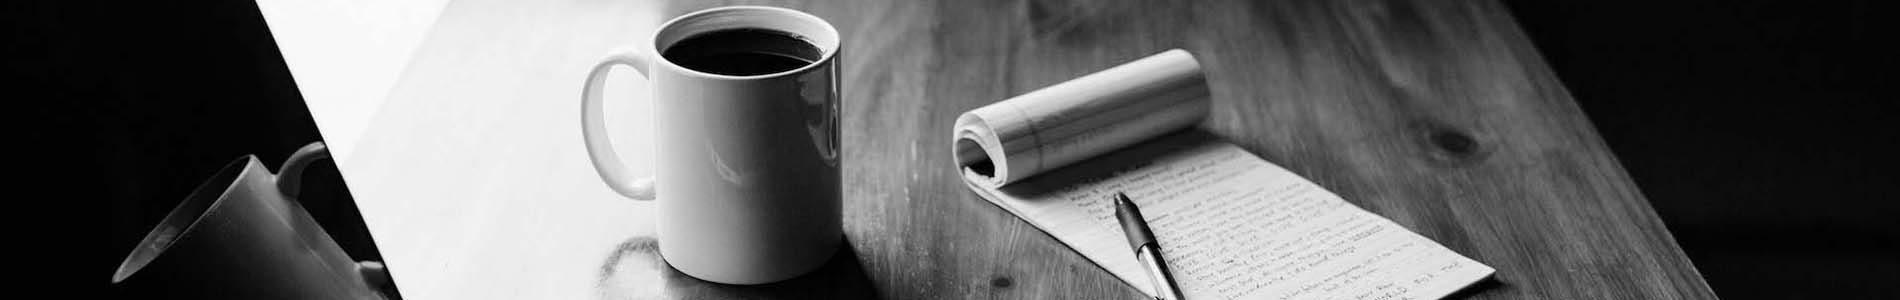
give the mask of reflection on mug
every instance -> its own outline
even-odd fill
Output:
[[[828,86],[828,89],[820,89],[802,88],[799,92],[805,101],[800,111],[805,119],[806,133],[811,139],[816,153],[830,167],[837,167],[840,154],[840,98],[839,91],[841,91],[837,78],[839,72],[829,72],[819,73],[815,72],[804,74],[798,78],[800,87],[813,86]],[[838,67],[835,63],[829,67]]]

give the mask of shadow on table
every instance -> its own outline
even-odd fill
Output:
[[[1490,292],[1503,289],[1503,283],[1494,276],[1485,278],[1444,297],[1446,299],[1467,299],[1478,298],[1487,294],[1495,296],[1497,292]]]
[[[659,254],[658,242],[653,237],[637,236],[622,242],[603,264],[597,287],[599,299],[851,299],[877,299],[876,292],[854,250],[847,240],[842,240],[838,250],[825,264],[815,271],[785,281],[759,285],[731,285],[703,281],[680,272],[664,262]]]

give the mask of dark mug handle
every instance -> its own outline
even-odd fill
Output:
[[[297,201],[301,186],[301,178],[305,169],[319,160],[331,158],[325,142],[317,141],[306,145],[298,149],[289,157],[276,175],[276,184],[280,193],[290,200]],[[368,261],[362,261],[357,264],[359,274],[370,288],[377,291],[381,296],[388,297],[394,294],[389,284],[391,280],[384,266],[380,262]]]
[[[280,192],[285,196],[292,199],[296,199],[300,191],[302,173],[308,166],[321,159],[327,159],[331,157],[324,142],[319,141],[308,144],[298,149],[290,156],[277,174],[277,186]]]

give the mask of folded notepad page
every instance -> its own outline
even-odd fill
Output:
[[[1141,207],[1184,294],[1193,299],[1437,299],[1483,279],[1495,271],[1382,217],[1355,206],[1318,185],[1219,138],[1192,127],[1206,117],[1210,102],[1199,64],[1186,51],[1172,50],[964,113],[956,122],[953,154],[965,184],[983,198],[1028,221],[1134,287],[1150,295],[1156,294],[1115,220],[1110,194],[1125,193]]]

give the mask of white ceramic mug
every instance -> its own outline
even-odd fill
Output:
[[[733,6],[697,11],[666,22],[657,30],[651,44],[612,52],[592,68],[583,91],[582,128],[591,162],[608,186],[625,197],[643,200],[658,198],[658,235],[661,257],[677,270],[700,279],[727,284],[761,284],[792,278],[821,266],[842,243],[841,225],[838,66],[841,37],[828,22],[806,13],[775,7]],[[811,64],[774,73],[742,76],[721,75],[688,68],[661,55],[683,40],[703,34],[739,29],[781,32],[809,43],[821,54]],[[612,147],[604,125],[601,94],[609,71],[616,65],[632,67],[643,75],[653,91],[658,167],[653,179],[634,179]]]

